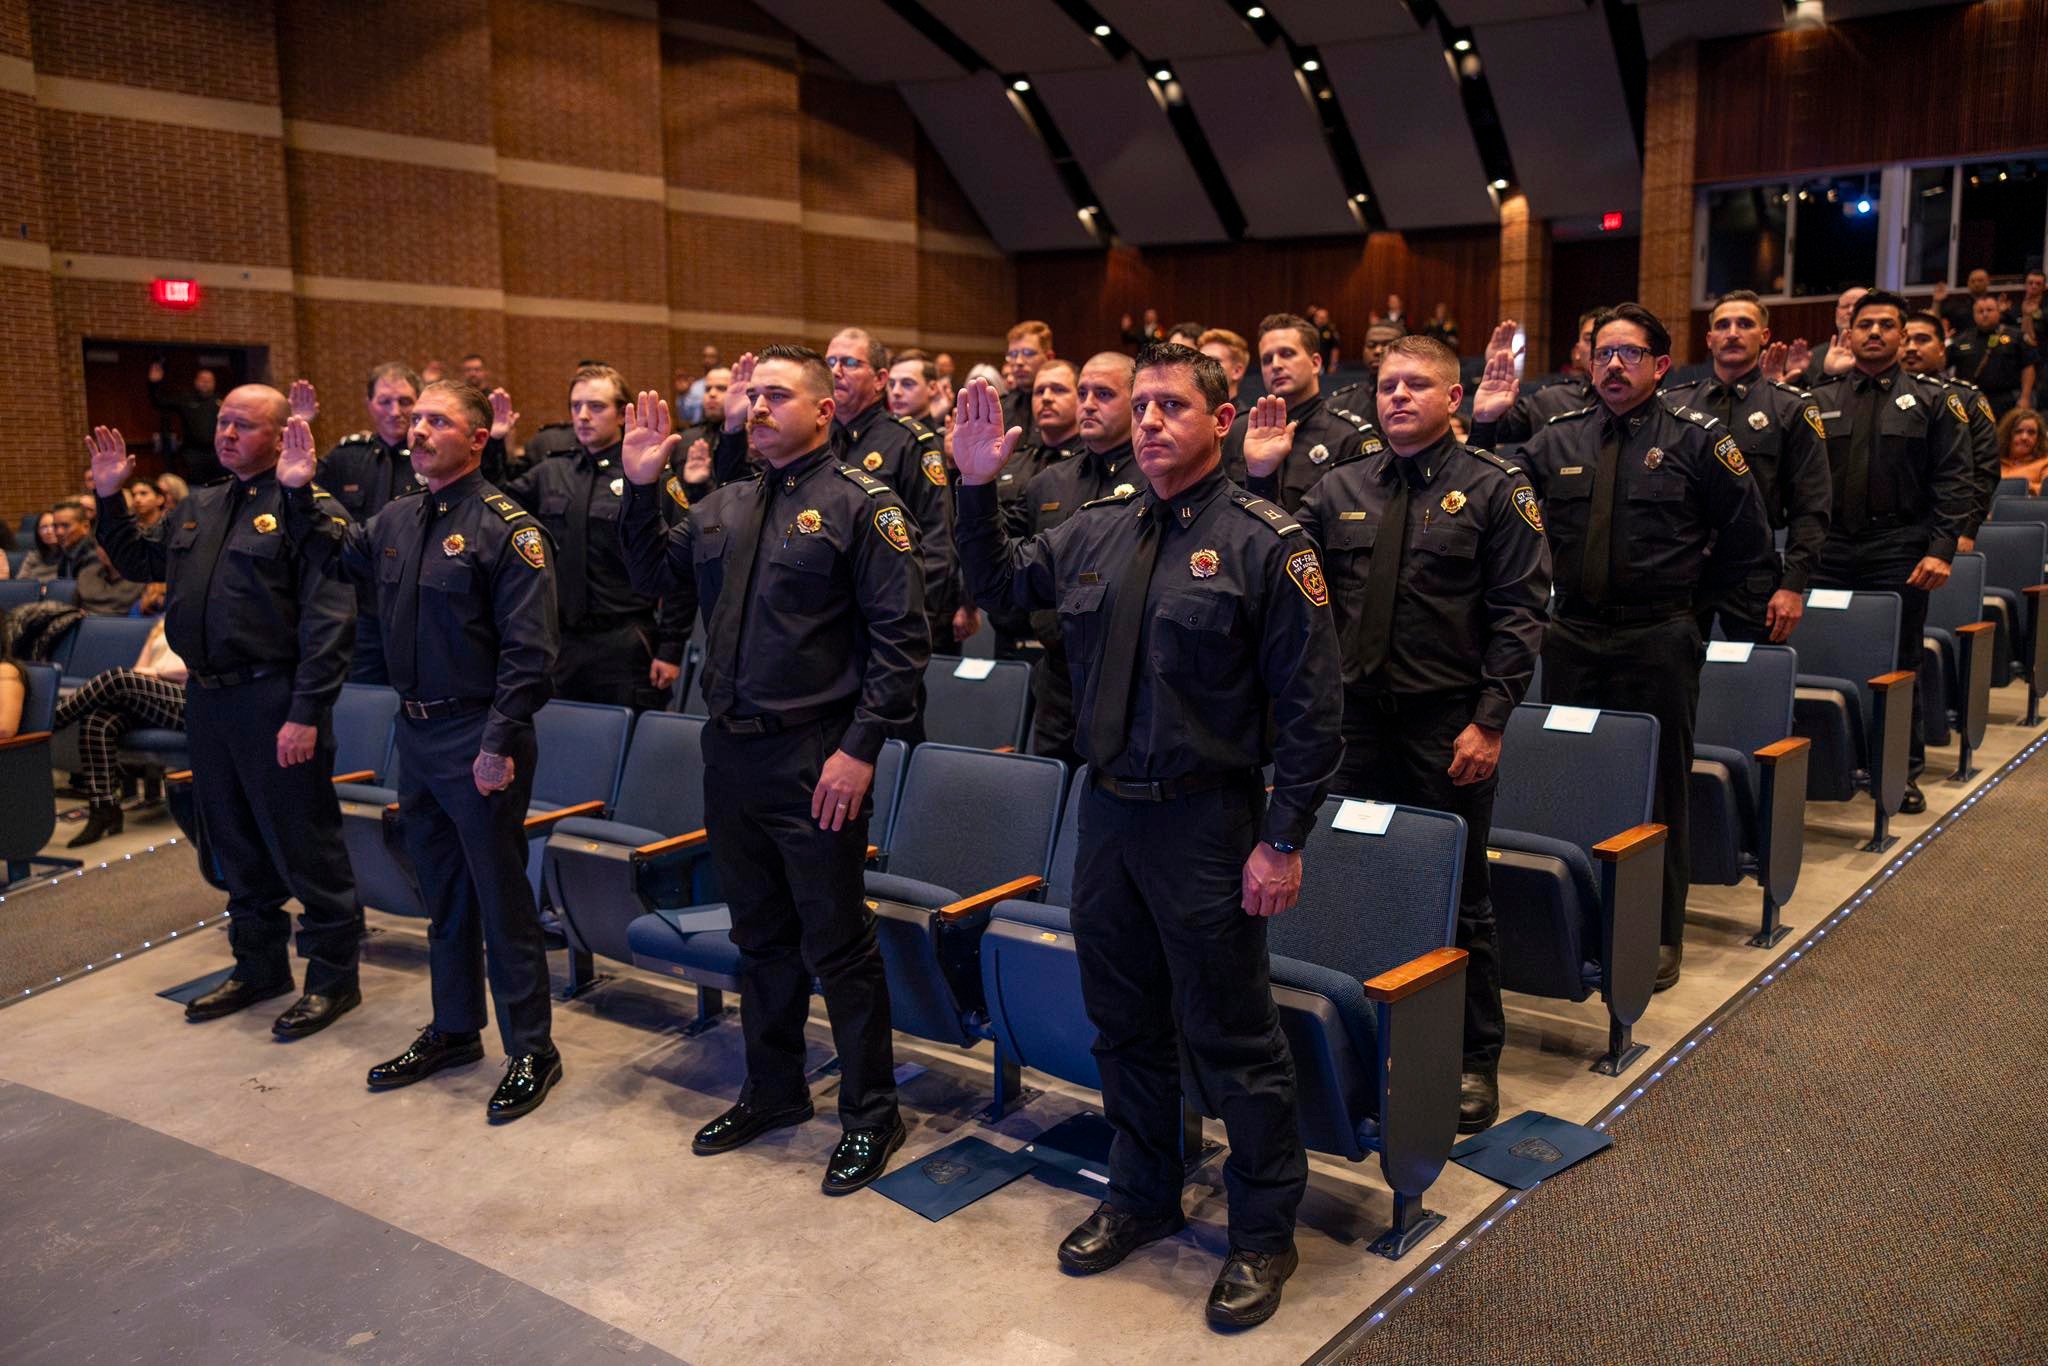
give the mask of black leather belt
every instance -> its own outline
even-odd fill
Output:
[[[409,719],[422,720],[471,714],[489,708],[490,702],[486,699],[462,698],[450,698],[427,700],[406,698],[401,700],[401,708]]]
[[[194,672],[188,673],[188,680],[202,688],[210,690],[237,687],[249,682],[279,674],[283,670],[277,666],[260,666],[242,670],[209,674]]]
[[[1156,802],[1164,802],[1217,789],[1239,782],[1262,782],[1261,775],[1248,771],[1196,774],[1174,779],[1154,781],[1122,779],[1103,773],[1093,774],[1092,784],[1104,792],[1125,800]]]
[[[1689,615],[1695,610],[1690,599],[1677,599],[1651,603],[1622,605],[1600,605],[1581,598],[1566,597],[1559,600],[1555,615],[1562,618],[1606,625],[1650,624]]]
[[[843,704],[833,704],[828,706],[794,710],[786,713],[739,716],[729,714],[714,718],[714,723],[727,733],[738,736],[759,736],[776,734],[848,712],[849,708]]]

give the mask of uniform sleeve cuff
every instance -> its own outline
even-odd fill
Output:
[[[838,748],[850,757],[865,763],[872,764],[876,762],[885,737],[880,727],[867,722],[855,721],[844,733]]]
[[[318,699],[295,694],[288,710],[288,722],[324,729],[330,717],[330,707]]]
[[[1783,568],[1778,589],[1803,595],[1810,587],[1810,572],[1803,567],[1787,565]]]
[[[506,716],[493,707],[490,712],[480,740],[481,751],[497,755],[509,755],[514,737],[532,728],[529,722],[516,721]]]
[[[1956,542],[1953,537],[1937,536],[1930,541],[1925,554],[1946,562],[1951,562],[1956,551]]]
[[[1472,723],[1492,730],[1504,730],[1514,706],[1505,695],[1490,690],[1480,696],[1472,718]]]

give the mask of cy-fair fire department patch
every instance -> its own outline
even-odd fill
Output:
[[[888,545],[900,553],[907,553],[913,548],[906,517],[901,508],[891,506],[878,509],[874,515],[873,524]]]
[[[519,555],[535,570],[545,568],[544,538],[539,528],[527,527],[515,531],[512,537],[512,545]]]
[[[1541,535],[1545,530],[1539,502],[1533,490],[1527,487],[1515,489],[1513,500],[1516,510],[1533,529]]]
[[[1805,407],[1803,414],[1804,419],[1820,440],[1826,441],[1826,431],[1817,405],[1810,404]]]
[[[1731,473],[1739,477],[1745,476],[1750,472],[1746,461],[1732,436],[1724,436],[1714,446],[1714,455]]]
[[[687,509],[689,505],[688,497],[679,478],[672,474],[665,480],[665,488],[668,494],[675,503],[682,508]]]
[[[1968,415],[1959,397],[1951,391],[1946,397],[1947,405],[1953,416],[1959,421],[1967,425],[1969,421]]]
[[[1293,552],[1287,560],[1287,572],[1310,602],[1317,607],[1327,607],[1330,601],[1327,583],[1316,552],[1312,548]]]
[[[936,486],[945,487],[948,483],[942,451],[934,448],[924,450],[921,459],[922,472],[929,482]]]

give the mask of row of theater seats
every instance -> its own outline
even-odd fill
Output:
[[[67,578],[50,580],[26,580],[10,578],[0,581],[0,611],[8,611],[25,604],[45,600],[72,604],[76,603],[76,580]]]

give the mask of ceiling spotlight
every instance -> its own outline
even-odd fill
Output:
[[[1351,196],[1351,202],[1358,204],[1362,204],[1367,202],[1368,196],[1361,192],[1355,193]]]
[[[1461,38],[1455,41],[1452,46],[1455,52],[1462,53],[1470,51],[1472,47],[1470,40]]]
[[[1317,98],[1327,100],[1332,97],[1332,92],[1328,87],[1324,87],[1317,90]]]
[[[1475,53],[1467,53],[1459,59],[1458,68],[1461,74],[1467,79],[1477,79],[1483,67],[1480,60]]]
[[[1862,198],[1857,201],[1855,206],[1858,214],[1863,215],[1868,215],[1871,211],[1872,205],[1870,200],[1866,198]]]
[[[1107,38],[1111,36],[1112,30],[1110,26],[1105,24],[1099,24],[1094,27],[1093,32],[1096,37],[1101,38]]]
[[[1497,178],[1490,182],[1491,188],[1496,191],[1504,191],[1509,187],[1509,182],[1503,178]]]
[[[1020,94],[1029,91],[1031,87],[1029,80],[1019,78],[1012,83],[1012,89]]]
[[[1087,215],[1094,215],[1100,211],[1098,206],[1092,204],[1081,207],[1080,213]]]
[[[1314,73],[1320,69],[1320,62],[1311,58],[1302,62],[1301,67],[1302,71],[1309,73]],[[2001,179],[2005,178],[2001,173]]]
[[[1259,20],[1264,18],[1266,12],[1263,7],[1255,5],[1248,8],[1245,12],[1247,18],[1253,20]]]
[[[1173,74],[1169,68],[1161,67],[1155,71],[1154,75],[1156,80],[1162,83],[1172,82]]]

